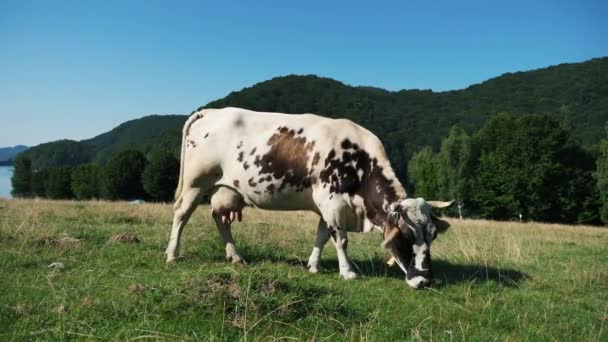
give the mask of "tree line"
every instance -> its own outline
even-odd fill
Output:
[[[136,150],[125,150],[115,155],[105,165],[91,164],[83,164],[76,166],[63,166],[42,168],[35,171],[32,167],[32,162],[26,154],[19,155],[14,162],[14,173],[12,179],[12,196],[21,198],[36,197],[54,199],[70,199],[87,200],[91,199],[128,200],[140,199],[167,202],[173,200],[173,195],[177,184],[179,172],[179,162],[171,152],[161,150],[150,153],[148,160],[144,154]]]
[[[517,220],[520,215],[526,220],[582,224],[608,224],[608,136],[591,150],[584,149],[559,122],[547,115],[533,115],[515,116],[508,114],[499,114],[489,120],[478,130],[471,134],[456,125],[452,127],[436,152],[428,146],[414,153],[407,165],[407,183],[409,195],[433,199],[455,199],[458,204],[449,214],[498,220]],[[106,165],[89,164],[44,168],[33,171],[28,154],[19,155],[15,160],[13,182],[14,197],[39,197],[55,199],[76,199],[83,200],[97,198],[112,200],[144,199],[158,201],[171,201],[179,173],[179,162],[170,151],[151,152],[148,159],[140,151],[128,150],[116,154]]]
[[[426,198],[455,199],[459,205],[453,208],[451,214],[499,220],[517,219],[521,216],[524,220],[584,224],[608,224],[608,139],[604,140],[591,150],[584,149],[558,121],[546,115],[526,115],[518,117],[507,114],[499,114],[488,121],[477,131],[470,135],[458,126],[453,126],[436,152],[430,147],[425,147],[414,154],[408,164],[408,180],[413,194]]]

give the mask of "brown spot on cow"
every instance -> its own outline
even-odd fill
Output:
[[[209,133],[206,133],[203,139],[206,139],[209,135]]]
[[[249,167],[249,166],[248,162],[244,162],[243,165],[243,167],[246,171]]]
[[[302,191],[303,189],[311,186],[309,171],[307,166],[309,158],[307,154],[314,149],[315,141],[307,141],[306,137],[300,136],[296,136],[296,131],[287,127],[278,127],[278,132],[272,135],[266,143],[271,149],[260,158],[256,157],[254,164],[260,167],[259,175],[266,174],[272,175],[276,179],[284,179],[277,189],[280,191],[288,185],[295,187],[297,191]]]
[[[243,162],[244,158],[244,152],[242,151],[240,152],[239,153],[237,160],[239,162]]]
[[[251,150],[250,155],[251,156],[252,154],[253,156],[256,151],[256,147],[255,147]]]
[[[330,193],[347,193],[351,195],[359,194],[364,200],[368,218],[376,225],[382,225],[386,215],[383,209],[384,201],[390,203],[398,200],[396,191],[393,185],[393,180],[386,178],[383,173],[383,168],[379,165],[377,158],[370,158],[370,156],[365,150],[361,150],[355,147],[350,140],[346,139],[341,143],[341,147],[351,151],[344,151],[339,158],[334,150],[330,150],[325,160],[325,168],[320,172],[319,176],[324,188],[328,184]]]
[[[239,184],[240,184],[239,180],[235,180],[237,179],[233,180],[233,185],[237,188],[239,188]]]
[[[273,184],[269,184],[266,188],[269,193],[272,194],[274,193],[276,186]]]
[[[257,185],[256,181],[255,183],[253,178],[254,177],[250,178],[248,181],[248,184],[252,187],[256,187]]]
[[[236,148],[239,149],[243,146],[243,141],[240,141],[238,145],[237,144]]]
[[[312,166],[316,166],[319,163],[320,159],[320,155],[317,151],[314,155],[312,162]]]

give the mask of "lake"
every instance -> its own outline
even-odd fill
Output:
[[[0,166],[0,197],[10,198],[11,196],[12,185],[11,184],[11,179],[13,172],[13,167],[11,166]]]

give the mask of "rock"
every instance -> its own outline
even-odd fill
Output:
[[[48,268],[59,269],[64,269],[65,267],[66,266],[62,263],[60,262],[52,262],[48,267]]]

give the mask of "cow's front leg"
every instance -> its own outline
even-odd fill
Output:
[[[329,239],[329,232],[327,228],[327,225],[324,220],[320,218],[318,225],[317,233],[313,249],[308,261],[309,272],[313,273],[317,273],[319,270],[319,265],[322,253],[323,248]]]
[[[347,280],[356,278],[357,277],[356,273],[352,269],[347,254],[347,250],[348,242],[347,233],[344,231],[330,227],[329,228],[329,233],[336,248],[338,258],[339,262],[340,273],[343,278]]]

